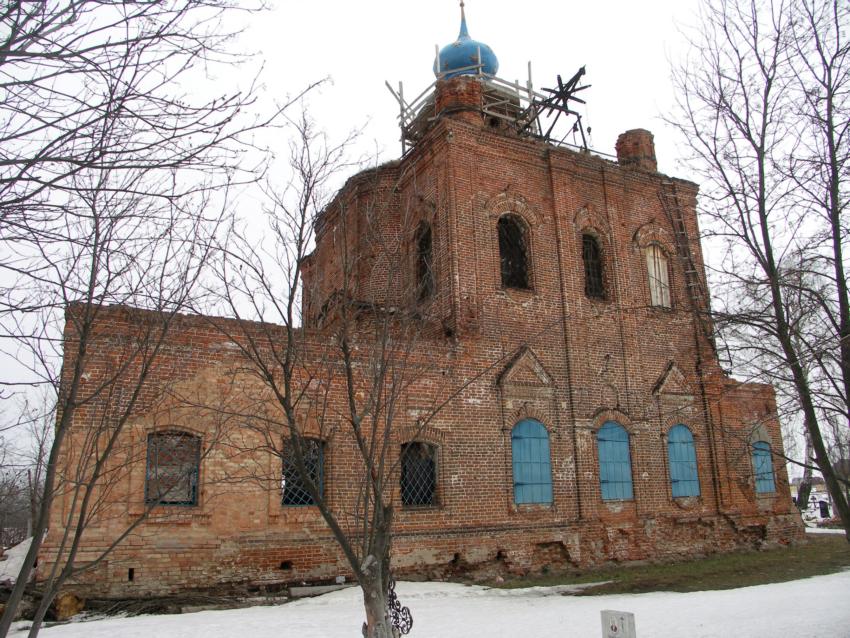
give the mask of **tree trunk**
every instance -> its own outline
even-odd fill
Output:
[[[393,638],[399,635],[389,619],[388,594],[390,579],[390,561],[391,529],[393,517],[393,509],[391,505],[387,505],[378,500],[376,506],[371,545],[372,551],[362,563],[360,571],[360,584],[363,592],[366,615],[366,622],[363,627],[363,638]],[[379,495],[381,490],[375,490]]]
[[[46,615],[56,595],[56,591],[51,587],[46,589],[39,605],[36,611],[28,634],[28,638],[35,638],[39,633]]]
[[[387,587],[380,575],[376,580],[361,583],[361,588],[363,592],[366,621],[363,627],[363,638],[394,638],[396,634],[388,616]]]
[[[801,512],[807,509],[809,499],[812,487],[812,471],[810,463],[812,462],[811,441],[807,428],[805,434],[805,446],[803,460],[805,465],[802,479],[799,485],[797,500],[797,507]]]

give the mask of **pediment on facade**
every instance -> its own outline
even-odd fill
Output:
[[[499,384],[503,386],[538,387],[549,387],[553,384],[551,377],[534,354],[529,348],[523,348],[506,367],[499,376]]]
[[[693,395],[693,390],[688,383],[684,375],[674,362],[670,362],[654,386],[652,393],[655,395]]]

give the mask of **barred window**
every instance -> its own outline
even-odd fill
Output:
[[[430,224],[424,222],[419,225],[416,235],[416,246],[417,256],[416,265],[417,299],[421,301],[425,300],[431,297],[434,291],[435,285],[435,281],[433,269],[433,253],[432,232]]]
[[[200,437],[181,432],[159,432],[148,434],[145,491],[145,502],[149,505],[182,505],[193,506],[198,504],[198,482],[200,459]]]
[[[530,288],[529,281],[528,246],[524,224],[516,217],[509,215],[505,215],[498,220],[498,234],[502,285],[506,287],[525,289]]]
[[[661,247],[652,243],[645,250],[650,293],[650,302],[652,306],[656,306],[670,308],[671,304],[668,264],[667,257]]]
[[[298,472],[294,451],[291,445],[286,446],[282,459],[281,501],[283,506],[304,506],[315,505],[315,501],[308,491],[304,477]],[[301,440],[301,446],[307,479],[315,486],[320,495],[323,495],[324,467],[324,443],[317,439],[306,438]]]
[[[437,482],[436,477],[436,447],[422,442],[411,442],[402,445],[400,483],[402,504],[406,506],[429,506],[437,504],[436,493]]]
[[[590,298],[605,299],[605,294],[603,276],[603,266],[601,250],[597,238],[590,234],[583,234],[582,239],[582,253],[585,277],[585,295]]]

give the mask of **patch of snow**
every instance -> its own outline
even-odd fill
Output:
[[[592,638],[600,635],[600,611],[607,608],[635,613],[637,636],[649,638],[726,638],[733,635],[751,638],[850,638],[850,608],[847,604],[847,593],[850,588],[850,571],[796,581],[722,591],[571,597],[556,588],[539,587],[511,590],[443,583],[399,583],[397,589],[401,604],[411,607],[414,623],[411,638],[466,638],[471,635],[498,638],[529,636],[536,638]],[[297,636],[301,638],[339,638],[359,635],[364,614],[360,589],[352,588],[279,606],[203,612],[180,615],[142,616],[54,626],[41,631],[46,638],[188,638],[196,636],[212,638]],[[22,625],[18,625],[10,637],[23,638]],[[800,613],[801,600],[805,603],[805,613]]]
[[[33,538],[30,537],[5,552],[6,560],[0,563],[0,583],[7,583],[10,585],[15,583]]]
[[[842,529],[820,528],[814,527],[806,527],[805,529],[806,533],[811,534],[837,534],[844,535],[845,531]]]

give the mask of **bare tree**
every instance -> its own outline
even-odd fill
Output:
[[[364,637],[385,638],[399,634],[391,622],[390,554],[395,507],[413,497],[400,486],[401,456],[413,454],[427,474],[429,451],[408,445],[451,400],[492,367],[457,382],[451,370],[444,370],[445,388],[419,387],[439,359],[445,367],[451,345],[440,325],[430,321],[422,299],[433,291],[427,241],[417,234],[409,203],[398,193],[395,165],[364,170],[333,198],[334,181],[345,167],[346,143],[332,146],[305,115],[292,123],[296,132],[289,157],[291,180],[284,189],[269,189],[268,228],[266,244],[233,229],[218,261],[222,304],[237,321],[215,322],[238,347],[246,363],[237,371],[242,408],[228,400],[228,409],[242,413],[243,427],[222,443],[239,457],[244,480],[252,480],[279,494],[283,504],[314,504],[334,536],[346,563],[362,590],[365,610]],[[327,441],[345,457],[345,479],[336,484],[332,493],[325,491],[321,458]],[[405,409],[405,396],[434,397],[420,400],[417,418],[413,424]],[[311,252],[316,231],[318,248]],[[278,459],[270,466],[263,460]]]
[[[791,404],[799,409],[818,469],[822,473],[850,542],[850,508],[830,459],[828,433],[823,426],[829,413],[840,414],[846,428],[850,424],[847,292],[842,252],[846,231],[841,222],[846,199],[850,63],[845,35],[850,19],[847,6],[830,0],[783,1],[717,0],[704,4],[698,34],[692,40],[691,58],[673,72],[679,94],[678,111],[672,122],[684,134],[703,185],[703,213],[715,245],[723,247],[722,259],[714,259],[724,289],[716,315],[742,366],[755,375],[790,389]]]
[[[26,477],[26,467],[17,456],[5,439],[0,438],[0,548],[13,546],[26,539],[27,527],[28,501]]]
[[[56,419],[43,479],[43,493],[32,528],[33,541],[0,622],[0,636],[6,636],[39,552],[53,499],[72,490],[74,506],[39,617],[64,581],[92,564],[78,565],[75,555],[86,526],[98,512],[98,497],[114,468],[109,460],[160,353],[173,318],[191,302],[233,187],[255,181],[263,165],[251,134],[274,123],[286,105],[273,107],[262,118],[249,115],[258,98],[254,87],[197,98],[188,92],[207,93],[204,70],[220,63],[240,63],[244,57],[227,52],[239,6],[226,0],[163,1],[52,0],[45,2],[7,2],[0,11],[3,32],[0,65],[0,320],[4,377],[0,381],[4,401],[33,386],[46,385],[54,394]],[[139,324],[137,333],[108,361],[97,359],[98,319],[109,305],[128,305],[157,311],[158,321]],[[71,423],[91,432],[84,449],[69,457]],[[70,457],[78,464],[62,473]],[[30,634],[39,632],[38,618]]]

